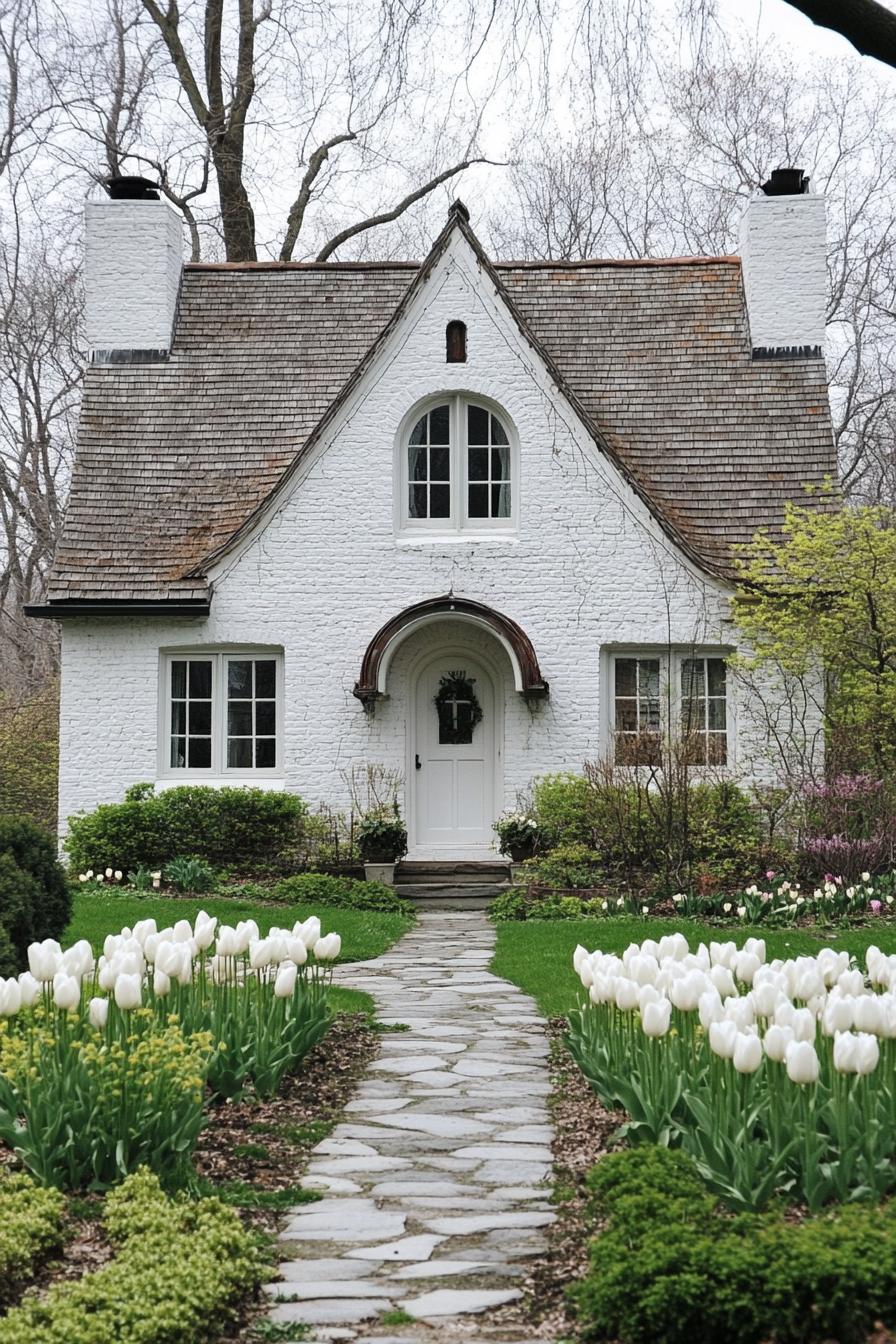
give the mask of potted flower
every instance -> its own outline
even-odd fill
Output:
[[[358,827],[357,838],[367,880],[393,884],[395,864],[407,851],[407,831],[397,812],[374,811],[364,815]]]
[[[502,853],[509,855],[512,861],[512,868],[533,857],[539,846],[540,835],[537,821],[526,813],[513,812],[502,815],[493,826],[498,836]]]

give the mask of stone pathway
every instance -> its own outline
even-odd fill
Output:
[[[544,1250],[546,1228],[554,1219],[549,1196],[552,1133],[548,1111],[547,1043],[533,1004],[520,990],[488,972],[495,934],[482,912],[425,912],[416,927],[381,959],[337,968],[338,982],[373,994],[382,1023],[409,1028],[383,1035],[381,1055],[371,1066],[343,1120],[315,1150],[303,1185],[323,1193],[321,1201],[293,1209],[281,1235],[280,1279],[265,1290],[279,1303],[269,1313],[273,1323],[305,1325],[313,1339],[382,1344],[455,1337],[518,1340],[521,1329],[490,1324],[480,1314],[517,1300],[526,1260]],[[424,1332],[380,1321],[380,1316],[401,1311],[428,1325]]]

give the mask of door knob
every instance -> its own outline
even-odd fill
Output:
[[[419,754],[415,754],[415,767],[418,771],[422,768],[422,764],[420,760]]]

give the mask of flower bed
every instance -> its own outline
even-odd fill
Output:
[[[233,1098],[251,1084],[255,1096],[273,1096],[285,1073],[295,1069],[332,1022],[328,996],[332,964],[342,946],[338,934],[321,935],[320,921],[314,916],[288,929],[273,928],[264,939],[252,919],[231,928],[200,912],[193,924],[184,919],[161,931],[150,918],[106,938],[102,955],[95,961],[90,944],[83,940],[64,951],[52,939],[30,945],[28,971],[0,986],[0,1136],[40,1180],[66,1189],[104,1189],[145,1162],[171,1186],[186,1180],[206,1097]]]
[[[105,1201],[105,1223],[117,1251],[111,1263],[75,1282],[59,1283],[44,1296],[12,1309],[0,1323],[0,1344],[137,1344],[189,1344],[215,1337],[215,1330],[229,1319],[238,1300],[262,1281],[264,1263],[254,1236],[242,1227],[238,1215],[215,1199],[191,1200],[166,1198],[156,1177],[144,1169],[128,1177]]]
[[[733,1208],[760,1209],[777,1193],[817,1210],[828,1201],[860,1197],[879,1198],[896,1185],[896,992],[896,960],[871,946],[866,953],[866,972],[852,965],[848,954],[824,947],[816,956],[766,962],[764,942],[754,937],[739,950],[733,942],[702,944],[692,953],[682,933],[629,946],[621,957],[577,948],[573,962],[588,998],[570,1017],[570,1047],[585,1076],[608,1106],[621,1106],[631,1117],[622,1130],[630,1139],[682,1146],[692,1156],[709,1188]]]

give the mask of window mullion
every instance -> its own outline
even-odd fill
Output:
[[[453,509],[454,529],[459,532],[463,529],[465,521],[466,477],[466,437],[464,429],[463,398],[458,394],[453,399],[453,408],[454,422],[452,436],[452,453],[451,468],[453,487],[452,505]]]

